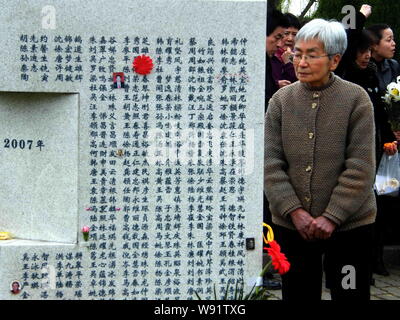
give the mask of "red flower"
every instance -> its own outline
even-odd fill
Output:
[[[271,256],[272,262],[273,267],[282,275],[288,272],[290,268],[290,264],[287,260],[286,256],[281,252],[281,249],[278,243],[275,240],[270,242],[269,243],[270,248],[266,247],[264,248],[269,252],[267,253]]]
[[[143,75],[149,74],[153,68],[153,63],[152,59],[149,56],[143,55],[135,58],[133,62],[133,68],[136,73]]]

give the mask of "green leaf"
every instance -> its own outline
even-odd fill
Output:
[[[251,299],[250,298],[256,285],[256,283],[255,283],[252,288],[249,294],[247,294],[243,300],[253,300]]]
[[[223,300],[227,300],[228,296],[228,293],[230,284],[230,280],[228,280],[226,289],[225,290],[225,294]]]
[[[239,300],[243,300],[244,290],[244,283],[242,278],[242,284],[240,289],[240,293]]]
[[[213,288],[214,294],[214,300],[217,300],[216,286],[214,282]]]
[[[199,295],[196,290],[194,291],[196,296],[198,300],[202,300],[202,299]]]
[[[238,298],[238,281],[236,281],[235,290],[234,300],[237,300]]]

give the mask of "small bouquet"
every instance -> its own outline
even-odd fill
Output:
[[[88,241],[89,240],[89,236],[90,228],[88,226],[84,226],[81,231],[82,231],[83,237],[85,241]]]
[[[400,131],[400,76],[396,78],[396,82],[391,82],[387,87],[387,92],[383,98],[386,104],[386,109],[391,127],[392,131]]]

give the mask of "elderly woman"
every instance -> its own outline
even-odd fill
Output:
[[[370,289],[372,226],[376,216],[376,206],[373,188],[375,173],[375,152],[373,108],[367,93],[359,86],[341,79],[333,74],[346,48],[347,42],[345,30],[339,22],[315,19],[305,25],[297,34],[294,52],[294,67],[299,81],[281,89],[270,98],[265,127],[265,146],[264,189],[270,204],[276,235],[291,264],[291,270],[282,277],[282,294],[284,300],[320,300],[322,288],[323,265],[333,300],[354,299],[370,299]]]

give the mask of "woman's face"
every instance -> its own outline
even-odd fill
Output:
[[[395,53],[395,48],[396,44],[394,40],[394,37],[392,29],[388,28],[382,31],[382,38],[379,43],[379,44],[373,46],[374,54],[378,59],[392,59]]]
[[[357,56],[355,61],[358,66],[360,69],[364,69],[367,68],[368,65],[371,57],[371,50],[369,49],[365,50],[367,51],[361,52],[357,52]]]
[[[285,30],[285,29],[279,26],[266,38],[266,48],[267,54],[271,57],[273,56],[278,49],[282,46],[283,38],[283,34]]]
[[[19,291],[20,286],[18,282],[13,282],[12,285],[12,292],[16,292],[15,293]]]
[[[295,45],[293,62],[297,78],[298,78],[300,82],[308,83],[309,85],[317,87],[325,84],[329,81],[330,72],[335,70],[340,60],[340,55],[335,55],[330,58],[327,54],[321,41],[314,39],[307,41],[297,41]]]
[[[295,42],[295,38],[299,30],[298,29],[293,27],[290,27],[286,29],[284,33],[284,45],[286,48],[289,47],[293,50]]]

